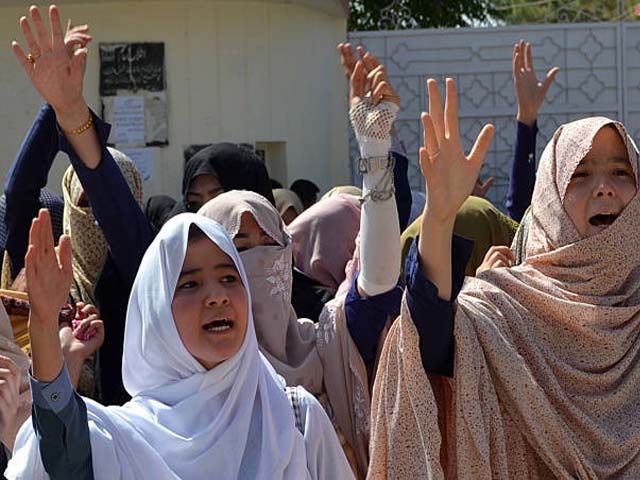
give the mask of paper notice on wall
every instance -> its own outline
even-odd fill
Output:
[[[145,105],[143,96],[116,96],[113,100],[113,113],[114,135],[113,139],[115,144],[134,145],[145,145]]]
[[[121,149],[132,160],[139,172],[143,181],[145,182],[151,180],[153,176],[153,148],[132,148],[130,149]]]

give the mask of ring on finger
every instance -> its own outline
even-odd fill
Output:
[[[39,53],[34,54],[30,52],[27,56],[27,60],[32,64],[43,54]]]
[[[441,151],[441,150],[439,147],[438,150],[436,152],[428,154],[430,159],[435,159],[440,155]]]

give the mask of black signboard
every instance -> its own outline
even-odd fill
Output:
[[[164,43],[101,43],[99,47],[100,57],[100,96],[111,96],[116,95],[118,90],[125,90],[135,92],[139,90],[145,90],[153,92],[165,90],[164,61]]]

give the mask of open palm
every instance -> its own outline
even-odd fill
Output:
[[[25,54],[23,49],[16,41],[12,43],[14,53],[34,86],[43,98],[57,111],[62,111],[73,108],[84,101],[82,95],[84,65],[87,51],[84,47],[77,50],[70,56],[68,52],[57,6],[51,6],[49,10],[49,22],[51,26],[51,35],[36,6],[31,6],[30,15],[36,31],[35,36],[26,16],[20,19],[20,26],[27,46],[29,50],[29,55]]]
[[[458,98],[454,79],[446,79],[446,103],[443,111],[441,96],[437,82],[433,79],[428,79],[429,113],[422,113],[425,144],[420,150],[420,163],[422,172],[425,178],[429,194],[428,211],[432,218],[445,222],[454,218],[463,203],[473,190],[485,157],[491,143],[494,132],[494,125],[485,125],[480,133],[470,154],[465,156],[460,137],[458,113]]]
[[[72,280],[71,249],[70,238],[64,234],[60,239],[58,257],[55,251],[50,215],[47,209],[41,209],[37,218],[33,221],[30,232],[28,250],[25,259],[25,266],[29,291],[30,309],[30,321],[49,327],[57,324],[59,311],[67,300]]]
[[[559,67],[554,67],[548,71],[545,79],[539,81],[533,68],[532,47],[530,43],[526,43],[522,40],[514,46],[513,67],[514,82],[518,99],[518,119],[524,123],[530,125],[536,120],[538,112],[545,98],[546,94],[559,70]]]

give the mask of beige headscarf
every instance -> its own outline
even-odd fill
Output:
[[[344,293],[325,305],[317,325],[308,319],[299,319],[290,304],[292,275],[291,252],[291,238],[279,214],[264,197],[249,191],[229,191],[211,200],[200,209],[198,213],[219,222],[233,239],[239,230],[242,214],[249,211],[263,230],[277,242],[278,246],[255,247],[240,253],[249,280],[252,299],[252,309],[260,350],[290,385],[301,385],[320,399],[332,420],[346,439],[355,454],[360,478],[367,470],[368,452],[370,397],[366,367],[348,331],[344,311]]]
[[[276,208],[279,212],[281,216],[290,208],[293,208],[299,216],[304,210],[302,203],[296,193],[287,189],[279,188],[277,189],[273,189],[272,191],[275,201]]]
[[[83,192],[83,188],[73,167],[69,166],[63,177],[62,186],[64,201],[63,232],[71,237],[73,257],[73,282],[70,295],[74,302],[95,303],[94,290],[95,283],[107,253],[107,244],[101,229],[97,224],[90,207],[83,207],[77,206]],[[132,161],[124,153],[109,147],[110,152],[120,169],[138,204],[142,206],[142,183],[140,175]]]
[[[333,188],[327,192],[322,196],[320,200],[325,200],[339,194],[346,194],[360,198],[362,195],[362,190],[357,187],[349,185],[343,186],[337,186]]]
[[[524,265],[490,270],[473,279],[468,279],[456,302],[454,379],[426,376],[421,363],[418,335],[405,303],[400,321],[395,322],[385,345],[374,390],[370,478],[613,478],[640,478],[640,369],[638,363],[640,344],[640,249],[636,248],[640,234],[640,195],[635,196],[614,223],[599,234],[582,239],[563,207],[564,194],[574,169],[589,151],[597,131],[613,123],[625,140],[638,185],[638,154],[622,125],[600,117],[570,123],[559,128],[542,156],[532,202],[532,222]]]

